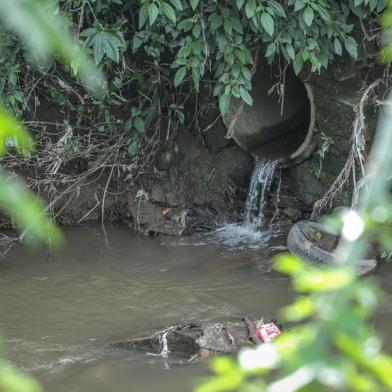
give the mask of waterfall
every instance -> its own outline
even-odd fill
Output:
[[[278,178],[275,178],[275,174],[279,161],[271,161],[256,159],[255,163],[255,167],[253,171],[245,205],[243,222],[227,224],[207,235],[203,235],[199,244],[217,244],[236,249],[259,249],[265,247],[270,239],[275,235],[274,229],[274,225],[279,216],[279,196],[282,180],[280,172]],[[265,210],[268,199],[271,199],[270,193],[273,192],[273,199],[272,206],[273,210],[272,217],[265,217]]]
[[[278,161],[271,161],[256,159],[255,166],[252,174],[251,181],[248,191],[247,199],[245,204],[245,208],[243,226],[257,230],[268,229],[269,223],[264,214],[264,210],[266,205],[268,196],[274,179],[275,172],[277,167]]]

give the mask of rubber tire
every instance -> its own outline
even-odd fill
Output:
[[[327,232],[323,226],[318,223],[310,221],[300,221],[292,226],[289,232],[287,240],[287,246],[290,252],[304,260],[314,265],[320,266],[330,266],[333,264],[334,254],[319,247],[309,238],[307,233]],[[358,266],[358,275],[363,276],[368,274],[376,268],[377,264],[376,260],[371,259],[369,260],[361,260]],[[337,235],[338,234],[329,232],[329,234]]]

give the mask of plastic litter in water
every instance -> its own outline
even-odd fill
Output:
[[[268,343],[271,342],[277,338],[281,333],[280,329],[278,327],[275,323],[271,322],[272,323],[264,324],[258,324],[256,330],[256,334],[260,341],[264,343]]]

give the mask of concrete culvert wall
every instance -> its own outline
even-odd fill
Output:
[[[245,105],[238,99],[233,99],[228,113],[224,118],[225,125],[232,133],[233,138],[243,149],[260,158],[274,160],[281,159],[284,165],[292,165],[309,156],[313,150],[314,114],[315,109],[312,91],[310,87],[297,78],[291,68],[287,68],[283,79],[284,87],[283,93],[280,98],[276,92],[271,90],[277,82],[278,70],[262,62],[258,68],[252,80],[252,88],[253,106]]]

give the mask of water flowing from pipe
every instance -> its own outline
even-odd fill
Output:
[[[281,174],[275,183],[275,174],[279,161],[271,161],[256,159],[246,200],[243,221],[242,223],[236,223],[228,224],[208,234],[201,237],[198,245],[215,244],[223,245],[227,248],[244,249],[258,249],[265,248],[269,242],[278,232],[274,230],[274,223],[278,219],[279,211],[278,207],[279,203],[279,195],[282,181]],[[276,183],[276,188],[274,192],[273,212],[272,217],[266,215],[267,202],[271,199],[270,195],[272,186]],[[193,245],[195,240],[193,236]]]
[[[248,191],[247,199],[245,204],[245,208],[243,225],[256,230],[268,229],[269,223],[264,214],[268,196],[274,179],[275,172],[277,167],[278,161],[269,161],[256,159],[255,166],[251,179],[251,182]]]

